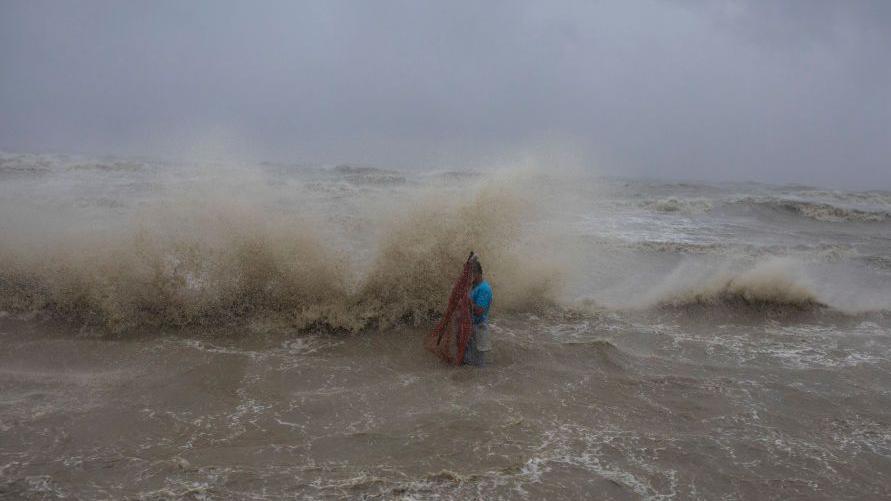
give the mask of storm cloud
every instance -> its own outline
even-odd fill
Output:
[[[61,151],[178,156],[207,141],[221,141],[236,151],[263,159],[318,162],[351,162],[400,167],[473,167],[525,151],[567,149],[604,173],[639,176],[792,182],[891,189],[891,2],[774,1],[432,2],[215,2],[5,1],[0,4],[0,148],[15,151]]]

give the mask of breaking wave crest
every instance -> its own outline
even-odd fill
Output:
[[[384,221],[368,263],[357,264],[343,248],[330,243],[322,228],[310,219],[288,214],[271,215],[250,205],[227,201],[177,202],[166,200],[131,223],[98,231],[85,224],[67,231],[17,231],[13,224],[0,244],[0,309],[21,312],[47,312],[71,321],[122,331],[142,326],[182,326],[243,322],[282,322],[299,329],[316,328],[355,331],[407,321],[416,323],[436,317],[469,249],[481,254],[488,278],[498,290],[498,309],[527,308],[551,302],[559,282],[555,268],[529,256],[540,256],[521,224],[530,207],[526,196],[502,179],[495,183],[484,182],[465,192],[447,194],[421,193],[394,213],[379,217]]]
[[[694,274],[685,280],[680,277],[689,276],[690,270],[680,269],[661,287],[656,289],[646,302],[645,306],[667,308],[680,308],[692,306],[717,306],[734,308],[777,309],[809,310],[828,307],[827,303],[821,299],[800,271],[795,262],[785,258],[774,258],[742,271],[722,271],[705,275]]]
[[[642,208],[662,213],[670,213],[697,214],[709,212],[712,208],[712,201],[701,198],[681,198],[672,197],[662,199],[645,201],[640,204]]]

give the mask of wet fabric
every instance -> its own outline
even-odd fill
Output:
[[[470,338],[464,359],[464,364],[479,367],[484,367],[486,364],[487,352],[479,349],[476,336],[475,335]]]
[[[492,347],[491,340],[490,331],[487,323],[480,323],[482,324],[474,325],[473,330],[472,343],[478,351],[483,352],[491,351]]]
[[[436,354],[445,362],[456,365],[462,365],[472,333],[472,322],[470,304],[470,290],[472,286],[472,265],[476,258],[472,252],[464,265],[461,273],[453,286],[446,309],[441,320],[425,342],[425,348]]]

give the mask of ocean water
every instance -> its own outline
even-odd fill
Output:
[[[886,499],[891,497],[891,191],[848,192],[805,186],[619,179],[556,165],[530,165],[481,171],[396,171],[372,167],[210,162],[166,162],[149,159],[1,153],[0,158],[0,498],[276,499],[280,498],[531,499]],[[421,348],[470,249],[478,253],[496,296],[490,319],[494,350],[486,369],[448,367]]]

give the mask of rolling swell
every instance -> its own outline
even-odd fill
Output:
[[[777,213],[794,215],[818,221],[829,222],[884,222],[891,221],[891,204],[888,197],[873,193],[830,194],[820,192],[806,193],[818,198],[811,199],[775,196],[749,197],[728,201],[729,204],[762,209]],[[659,213],[672,213],[693,216],[712,212],[714,208],[723,205],[719,199],[673,197],[644,200],[638,204],[640,208]]]
[[[761,198],[747,198],[739,202],[744,205],[765,208],[772,211],[800,216],[819,221],[828,222],[885,222],[891,220],[891,212],[874,208],[869,210],[842,206],[824,202],[768,197]]]

